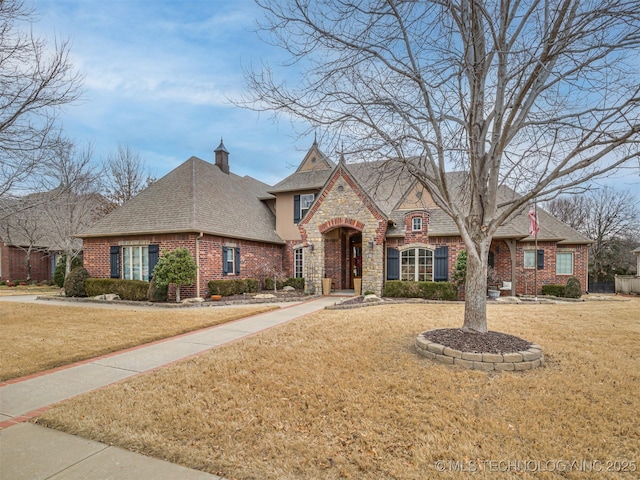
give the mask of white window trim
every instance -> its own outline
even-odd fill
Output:
[[[294,269],[293,274],[294,278],[304,278],[305,268],[305,253],[304,248],[295,248],[294,251]],[[297,255],[300,254],[300,276],[298,276],[298,272],[297,265],[298,260]]]
[[[404,276],[403,265],[403,254],[408,251],[412,250],[415,251],[415,255],[416,263],[414,264],[413,281],[433,281],[434,275],[434,249],[423,246],[415,246],[402,248],[400,251],[400,270],[399,274],[401,280],[406,280],[402,277]],[[419,250],[425,250],[431,252],[431,270],[430,277],[425,280],[419,280],[419,270],[418,266],[419,260]]]
[[[301,220],[304,218],[308,212],[315,199],[315,195],[313,194],[300,194],[300,210],[299,214]]]
[[[231,276],[235,275],[236,269],[236,248],[234,247],[227,246],[227,248],[226,252],[227,258],[225,258],[225,262],[227,269],[227,276]],[[230,262],[228,258],[230,254],[231,256],[231,260]],[[230,263],[231,264],[231,268],[229,268]]]
[[[129,245],[122,247],[122,271],[121,275],[123,279],[149,281],[149,264],[148,245]],[[134,260],[139,261],[140,278],[134,278]],[[146,268],[145,270],[144,253],[146,248]],[[126,271],[125,265],[127,264],[128,259],[128,271]]]
[[[423,226],[422,217],[414,217],[411,219],[412,225],[412,231],[414,232],[418,231],[422,231]],[[416,229],[416,224],[418,224],[418,226]]]
[[[556,252],[556,275],[569,276],[570,276],[574,275],[574,271],[575,255],[573,251],[564,251],[560,250]],[[558,255],[562,255],[560,254],[570,254],[571,256],[571,272],[569,273],[562,273],[558,272]]]

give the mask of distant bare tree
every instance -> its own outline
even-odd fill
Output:
[[[44,227],[46,219],[30,208],[22,205],[32,205],[33,199],[27,197],[16,200],[13,204],[15,213],[6,217],[0,221],[0,228],[2,228],[0,235],[4,237],[6,243],[24,252],[25,256],[26,281],[32,280],[31,271],[31,254],[36,251],[47,251],[47,245],[46,230]]]
[[[51,199],[41,207],[48,215],[49,234],[52,242],[57,248],[65,253],[67,258],[65,277],[69,273],[73,260],[81,253],[82,241],[74,236],[93,223],[103,214],[105,199],[99,193],[99,185],[100,169],[93,165],[91,161],[93,151],[91,146],[81,150],[71,143],[67,143],[56,150],[55,164],[49,174],[58,181],[58,189],[49,193]]]
[[[289,73],[296,74],[295,82],[280,80],[270,67],[246,74],[250,95],[241,103],[256,110],[276,112],[307,121],[311,129],[320,128],[344,143],[346,156],[390,160],[405,169],[427,189],[438,206],[455,221],[468,251],[464,331],[482,333],[487,331],[486,302],[488,252],[496,229],[537,198],[542,200],[579,186],[616,168],[635,163],[640,153],[640,72],[637,67],[640,42],[640,0],[406,0],[257,0],[266,15],[260,34],[289,53]],[[521,193],[502,204],[497,190],[504,184]],[[462,184],[452,181],[451,171],[464,172]]]
[[[58,41],[52,46],[43,39],[35,37],[31,30],[31,25],[36,19],[36,14],[19,0],[2,0],[0,4],[0,218],[8,213],[5,200],[35,190],[43,190],[39,183],[42,179],[42,168],[50,161],[50,153],[60,141],[59,130],[57,126],[57,114],[60,107],[67,105],[78,99],[81,91],[82,77],[74,71],[69,55],[69,44],[65,41]]]
[[[573,227],[594,241],[589,250],[590,258],[590,273],[597,278],[603,278],[611,275],[612,271],[620,270],[625,271],[632,267],[634,260],[630,252],[636,239],[640,236],[640,199],[629,191],[618,191],[608,186],[597,190],[591,190],[577,196],[563,196],[550,201],[546,205],[550,213]]]
[[[125,203],[147,187],[155,180],[148,169],[145,160],[140,157],[139,153],[135,151],[127,144],[121,145],[118,148],[117,152],[109,155],[103,163],[103,166],[105,175],[103,180],[105,197],[112,203],[108,210],[111,210]]]

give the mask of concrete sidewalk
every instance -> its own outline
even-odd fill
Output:
[[[5,382],[0,391],[0,479],[22,480],[47,479],[100,479],[137,480],[142,478],[167,479],[218,479],[219,477],[179,466],[25,422],[53,404],[90,391],[204,352],[322,309],[337,302],[337,297],[323,297],[287,306],[283,308],[138,347],[18,380]]]

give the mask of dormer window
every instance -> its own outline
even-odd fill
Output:
[[[315,199],[315,194],[302,194],[294,196],[294,223],[299,223],[299,221],[303,219],[309,210]]]
[[[420,217],[416,217],[412,218],[412,231],[422,231],[422,218]]]

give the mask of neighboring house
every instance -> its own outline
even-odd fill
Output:
[[[356,278],[361,280],[363,290],[381,293],[386,280],[422,280],[445,281],[451,277],[458,253],[464,245],[453,221],[436,206],[429,194],[396,163],[390,162],[386,167],[381,163],[335,164],[322,153],[315,141],[294,173],[272,187],[247,176],[241,177],[229,172],[229,154],[222,142],[215,152],[215,165],[193,157],[159,180],[129,202],[77,236],[84,239],[84,263],[92,276],[149,280],[161,250],[187,246],[198,263],[198,280],[188,295],[205,295],[208,280],[224,278],[261,278],[268,272],[282,271],[289,277],[304,277],[307,291],[320,293],[323,278],[330,278],[335,289],[352,289]],[[529,221],[526,210],[498,229],[491,247],[489,262],[501,282],[511,282],[510,294],[539,294],[543,284],[554,283],[564,284],[570,276],[578,276],[585,290],[587,283],[587,248],[591,241],[547,213],[539,209],[540,228],[537,250],[529,232]],[[462,174],[452,174],[452,185],[462,185]],[[502,197],[516,194],[503,189]],[[533,286],[537,267],[538,286]]]
[[[636,257],[637,266],[636,269],[636,277],[640,277],[640,247],[639,245],[636,249],[632,250],[632,252]]]

